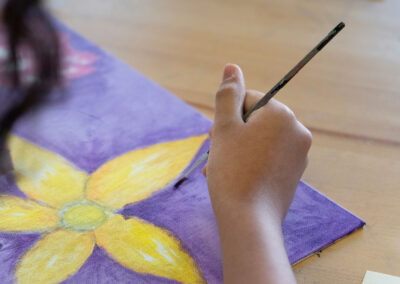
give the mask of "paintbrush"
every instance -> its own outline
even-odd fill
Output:
[[[270,99],[282,88],[312,59],[323,47],[345,27],[345,23],[341,22],[322,40],[296,65],[268,92],[242,117],[245,123],[251,114],[256,110],[267,104]],[[182,178],[175,183],[174,188],[177,189],[183,182],[187,180],[189,175],[208,157],[209,151],[206,151],[199,159],[187,172]]]

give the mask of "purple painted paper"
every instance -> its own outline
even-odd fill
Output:
[[[18,121],[13,131],[17,135],[66,158],[88,173],[92,173],[107,161],[127,152],[162,142],[186,138],[208,132],[212,122],[183,102],[123,63],[98,48],[70,30],[60,25],[61,32],[68,35],[69,43],[73,48],[96,56],[96,60],[91,63],[91,72],[68,81],[64,90],[55,93],[54,98],[61,94],[61,99],[55,99],[37,110],[26,115]],[[167,229],[180,239],[185,249],[197,263],[208,283],[223,283],[220,246],[217,228],[208,193],[206,181],[199,167],[178,191],[169,186],[159,191],[149,198],[140,202],[126,206],[119,211],[122,215],[139,217],[157,226]],[[302,182],[298,186],[294,201],[283,225],[286,248],[292,264],[323,248],[363,226],[364,222],[306,184]],[[117,263],[101,248],[96,246],[92,254],[79,271],[69,278],[63,283],[176,283],[173,281],[159,277],[137,273]],[[21,234],[17,235],[0,233],[0,278],[3,283],[12,283],[14,278],[13,273],[17,261],[39,238],[40,234]],[[0,185],[3,190],[2,194],[24,196],[15,184],[12,176],[2,176],[0,180]],[[194,158],[192,164],[208,147],[207,141]]]

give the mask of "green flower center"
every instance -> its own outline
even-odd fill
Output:
[[[86,201],[81,202],[73,204],[66,207],[60,212],[60,214],[63,223],[66,228],[77,231],[89,231],[94,229],[102,224],[107,220],[109,215],[104,208],[97,204],[92,202]]]

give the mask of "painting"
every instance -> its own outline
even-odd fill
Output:
[[[55,91],[55,96],[62,99],[52,100],[18,120],[7,141],[14,170],[0,177],[0,278],[3,283],[223,283],[222,263],[218,232],[208,193],[206,180],[199,167],[177,191],[173,189],[174,182],[210,147],[206,136],[213,122],[153,82],[61,24],[58,24],[65,52],[63,73],[67,79],[64,89]],[[283,226],[286,248],[292,264],[320,250],[363,226],[364,222],[305,183],[300,182],[292,205]],[[29,61],[26,61],[24,72],[29,80]],[[0,58],[7,52],[0,44]],[[1,82],[2,88],[7,88],[7,82]]]
[[[187,283],[203,283],[203,278],[193,259],[185,251],[178,240],[168,231],[136,217],[125,218],[117,212],[127,204],[138,202],[147,198],[167,184],[175,179],[189,162],[205,139],[205,134],[177,141],[167,142],[132,151],[106,163],[90,175],[76,168],[63,158],[16,137],[11,137],[8,143],[14,167],[14,174],[17,185],[27,198],[8,195],[0,196],[0,232],[19,233],[41,233],[40,240],[25,253],[16,266],[15,276],[19,283],[58,283],[77,272],[92,253],[95,245],[104,249],[120,264],[135,271],[146,274],[151,274]]]

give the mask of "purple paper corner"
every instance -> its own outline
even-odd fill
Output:
[[[365,225],[364,221],[339,205],[301,180],[298,186],[294,199],[283,225],[283,231],[285,239],[285,244],[289,259],[292,264],[296,263],[312,254],[321,250],[355,231]]]

